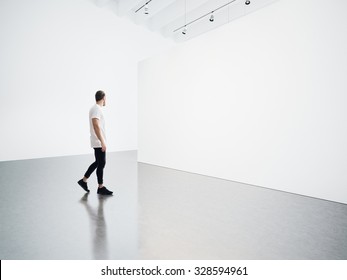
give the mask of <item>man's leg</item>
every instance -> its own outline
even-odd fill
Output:
[[[85,183],[90,176],[95,170],[98,166],[98,158],[97,149],[99,148],[94,148],[95,162],[94,162],[90,165],[83,178],[83,180]]]
[[[95,150],[94,152],[95,158],[95,162],[92,163],[87,170],[83,178],[84,179],[79,180],[78,183],[85,191],[89,192],[89,190],[87,184],[87,180],[97,167],[98,166],[97,161],[97,155]]]
[[[99,189],[103,187],[103,173],[106,162],[106,152],[104,152],[103,153],[102,148],[95,148],[95,155],[97,166],[96,175],[97,173],[97,180],[99,185]]]
[[[104,169],[106,162],[106,152],[103,152],[101,148],[98,148],[96,151],[97,169],[96,171],[98,183],[99,185],[97,193],[103,195],[112,195],[113,192],[108,190],[103,184],[103,175]]]

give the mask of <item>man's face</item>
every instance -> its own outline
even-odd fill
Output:
[[[106,106],[106,94],[103,99],[103,106]]]

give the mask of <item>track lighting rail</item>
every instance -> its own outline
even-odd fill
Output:
[[[174,33],[183,28],[187,29],[185,28],[188,28],[186,27],[196,22],[209,15],[210,15],[216,11],[217,11],[237,1],[238,0],[233,0],[213,10],[212,11],[205,14],[193,20],[188,23],[186,23],[183,25],[177,28],[173,31]],[[250,4],[250,1],[246,1],[245,4],[248,5]],[[211,22],[214,20],[210,20]],[[184,32],[183,34],[185,34]]]
[[[142,9],[144,7],[149,4],[152,0],[148,0],[148,1],[136,10],[135,13],[136,13]]]

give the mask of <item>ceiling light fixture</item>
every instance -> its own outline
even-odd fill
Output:
[[[185,23],[184,25],[177,28],[173,31],[174,33],[178,31],[179,30],[186,29],[187,31],[187,27],[192,24],[201,19],[207,17],[205,16],[211,15],[210,17],[210,21],[213,22],[214,20],[214,15],[212,13],[221,9],[227,6],[228,6],[238,0],[233,0],[217,8],[212,11],[201,16],[193,20],[188,23],[186,23],[186,9],[185,12]],[[250,3],[250,1],[245,1],[248,2]],[[182,34],[186,34],[184,33],[182,32]]]
[[[144,14],[148,15],[149,13],[149,8],[148,4],[153,0],[149,0],[144,3],[146,4],[144,4],[138,8],[135,12],[136,13],[140,11],[140,10],[144,8]]]
[[[252,1],[246,0],[245,3],[245,5],[249,5],[251,2]]]
[[[212,11],[209,21],[212,22],[214,21],[214,16]]]
[[[185,35],[186,35],[187,31],[187,28],[185,26],[182,31],[182,34]]]

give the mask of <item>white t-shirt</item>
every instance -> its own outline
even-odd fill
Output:
[[[102,147],[101,142],[98,138],[94,130],[92,119],[95,118],[99,119],[99,124],[102,136],[103,136],[105,141],[106,141],[105,127],[105,122],[104,117],[102,111],[102,107],[97,104],[96,104],[90,109],[89,113],[90,133],[91,148],[98,148]]]

